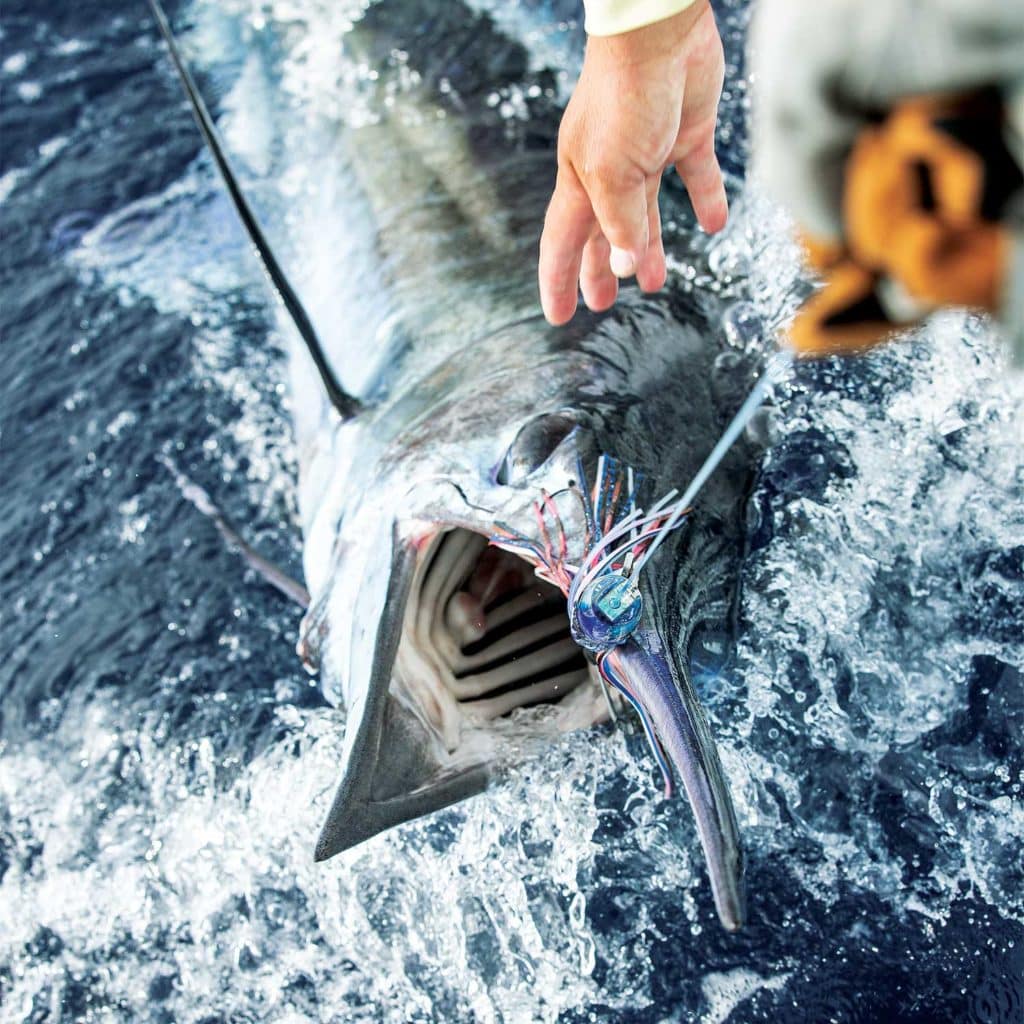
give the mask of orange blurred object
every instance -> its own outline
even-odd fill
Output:
[[[984,92],[964,98],[932,97],[903,102],[880,123],[864,130],[850,153],[846,169],[842,215],[845,237],[840,244],[804,239],[809,262],[823,277],[825,286],[805,303],[791,327],[790,344],[800,356],[851,354],[871,348],[941,305],[965,306],[996,312],[1011,256],[1011,235],[997,218],[1010,193],[1020,186],[1021,173],[1002,141],[1002,106],[996,93]],[[892,292],[902,295],[897,305],[909,312],[903,320],[893,312]]]

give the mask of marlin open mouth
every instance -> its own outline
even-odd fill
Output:
[[[328,858],[382,831],[481,792],[507,763],[534,752],[559,732],[588,726],[606,718],[612,702],[601,688],[607,684],[637,711],[671,793],[674,778],[680,780],[693,807],[720,918],[727,929],[737,929],[743,922],[742,863],[734,813],[711,733],[656,594],[642,587],[639,573],[667,535],[686,522],[687,500],[670,493],[644,511],[637,504],[632,471],[601,456],[593,490],[583,486],[582,464],[578,464],[583,522],[570,539],[553,499],[545,491],[516,529],[500,523],[463,522],[434,513],[431,529],[381,517],[380,507],[363,506],[365,532],[350,553],[377,559],[381,528],[392,530],[386,577],[364,572],[359,558],[320,589],[306,617],[300,648],[317,651],[329,618],[349,633],[341,663],[348,719],[341,782],[317,844],[316,859]],[[270,247],[230,165],[209,112],[177,46],[159,0],[149,0],[203,136],[269,278],[296,327],[328,402],[342,424],[359,422],[368,411],[361,399],[343,390],[313,325]],[[572,438],[571,419],[557,415],[533,419],[524,429],[528,444]],[[545,332],[529,332],[519,343],[548,345]],[[355,597],[334,611],[330,597],[336,582],[341,596]],[[516,380],[523,375],[518,361],[507,369]],[[529,716],[529,728],[516,731],[519,716]],[[493,485],[506,489],[510,481],[494,477]],[[344,561],[344,543],[331,548]]]
[[[670,796],[677,780],[689,798],[706,858],[718,915],[726,929],[737,930],[744,921],[743,860],[728,786],[699,700],[658,620],[654,594],[647,614],[628,612],[631,628],[612,641],[589,644],[579,620],[580,598],[573,587],[588,565],[599,565],[608,545],[578,564],[569,562],[569,544],[554,501],[547,494],[538,505],[539,540],[530,540],[499,524],[490,538],[469,528],[445,526],[420,535],[414,543],[398,544],[387,607],[393,612],[382,621],[366,709],[348,756],[344,777],[317,846],[318,860],[332,856],[391,826],[438,809],[486,788],[509,753],[503,746],[502,725],[516,723],[529,708],[529,728],[546,737],[606,721],[614,701],[630,704],[640,717]],[[596,575],[641,603],[640,593],[624,578],[622,560],[608,556]],[[649,544],[640,515],[628,533],[639,553]],[[606,526],[629,521],[625,502],[606,515]],[[614,631],[616,613],[605,602],[603,639]],[[658,510],[647,519],[664,529],[667,513]],[[601,529],[590,526],[588,544],[592,552]],[[528,743],[516,746],[517,757],[530,752]]]
[[[570,634],[565,598],[554,585],[537,577],[528,561],[490,545],[485,537],[460,527],[439,533],[431,543],[412,587],[394,671],[404,691],[419,700],[429,722],[438,730],[449,750],[457,749],[461,716],[483,723],[509,714],[517,709],[544,703],[556,705],[592,677],[586,658]]]

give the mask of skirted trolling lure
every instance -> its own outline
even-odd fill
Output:
[[[581,458],[577,463],[581,486],[571,488],[581,500],[585,527],[582,555],[577,563],[570,560],[568,539],[561,516],[551,495],[544,491],[534,505],[540,539],[536,541],[501,523],[496,524],[490,543],[510,552],[528,555],[535,564],[536,576],[558,587],[567,599],[571,633],[575,641],[593,656],[602,684],[616,689],[637,713],[665,782],[665,796],[672,796],[672,775],[653,724],[636,696],[608,658],[609,653],[629,640],[643,620],[644,604],[638,577],[666,536],[685,522],[689,509],[689,495],[677,500],[678,492],[675,488],[646,510],[637,503],[642,476],[609,455],[599,457],[594,487],[587,489]]]

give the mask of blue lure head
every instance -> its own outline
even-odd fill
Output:
[[[496,523],[491,542],[507,550],[527,553],[535,562],[537,575],[559,587],[567,598],[571,632],[576,644],[599,656],[626,642],[635,633],[643,614],[643,600],[636,582],[642,568],[664,535],[682,523],[687,508],[672,500],[678,496],[674,489],[645,511],[636,504],[642,475],[609,456],[600,455],[594,487],[586,487],[582,459],[578,459],[579,491],[586,531],[579,563],[570,564],[567,535],[552,497],[542,490],[541,499],[534,503],[540,536],[535,541],[503,523]],[[548,528],[549,517],[555,529]]]
[[[584,586],[570,617],[572,637],[579,645],[595,653],[600,653],[625,642],[637,628],[643,613],[643,598],[636,584],[632,579],[617,572],[605,572]]]

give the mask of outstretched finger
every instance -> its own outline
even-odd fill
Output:
[[[578,288],[583,250],[594,226],[594,211],[587,196],[571,168],[560,168],[554,193],[548,207],[540,243],[539,280],[542,307],[547,320],[554,325],[561,325],[571,319],[576,309]]]
[[[676,169],[685,185],[698,220],[705,232],[713,233],[724,229],[728,218],[728,204],[722,174],[714,149],[714,122],[712,121],[695,145],[684,153],[676,162]]]
[[[612,273],[619,279],[635,275],[647,250],[649,237],[647,199],[645,174],[638,168],[616,166],[596,169],[585,184],[599,225],[610,246],[609,262]]]
[[[688,192],[700,225],[706,232],[713,233],[723,229],[728,219],[728,205],[721,171],[715,152],[715,133],[724,74],[724,56],[712,13],[709,8],[694,31],[702,34],[696,58],[688,68],[684,87],[679,134],[673,154],[673,162]]]
[[[646,292],[658,291],[664,286],[666,278],[666,263],[662,237],[661,222],[658,198],[660,183],[660,176],[654,176],[649,183],[647,193],[648,217],[648,247],[637,269],[637,281],[641,289]]]
[[[610,266],[610,246],[606,238],[598,231],[594,232],[584,248],[580,280],[580,287],[586,304],[592,311],[599,312],[605,311],[613,305],[618,293],[618,281]]]

